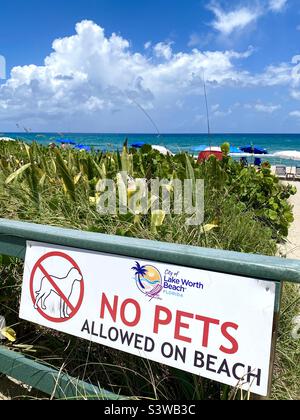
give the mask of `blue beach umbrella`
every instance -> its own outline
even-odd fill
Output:
[[[241,147],[240,146],[240,150],[243,152],[253,154],[268,154],[268,151],[265,149],[258,146],[248,145],[249,146]]]
[[[57,139],[56,141],[61,144],[76,145],[76,144],[73,140],[69,139],[60,138],[62,139]]]
[[[80,150],[84,150],[88,152],[92,151],[91,150],[91,147],[86,145],[78,144],[80,145],[76,145],[75,148],[76,149]]]
[[[139,143],[135,143],[130,146],[133,148],[141,148],[146,144],[143,142],[137,142]]]

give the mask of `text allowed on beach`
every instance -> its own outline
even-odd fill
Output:
[[[268,388],[275,300],[275,284],[271,282],[174,265],[82,250],[28,242],[27,247],[19,318],[68,334],[154,361],[222,383],[266,396]]]
[[[185,215],[186,219],[185,223],[188,225],[198,226],[202,224],[204,220],[204,180],[198,179],[186,179],[182,181],[178,179],[173,179],[169,180],[165,179],[135,179],[129,176],[127,172],[121,172],[117,174],[116,180],[108,179],[101,179],[98,183],[96,188],[97,192],[95,199],[98,213],[103,214],[109,214],[113,215],[118,214],[125,215],[129,213],[136,215],[145,215],[151,213],[152,217],[163,218],[167,215]]]

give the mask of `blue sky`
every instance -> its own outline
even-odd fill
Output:
[[[300,132],[300,6],[298,0],[246,0],[236,1],[166,0],[138,1],[110,0],[60,1],[14,0],[9,2],[1,0],[0,53],[6,60],[6,80],[0,80],[0,131],[15,131],[17,122],[36,131],[153,132],[153,127],[140,108],[146,109],[162,132],[205,132],[206,127],[202,77],[207,79],[210,112],[213,130],[217,132]]]

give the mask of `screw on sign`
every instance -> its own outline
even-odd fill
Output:
[[[34,307],[39,313],[42,316],[49,321],[56,323],[60,323],[65,322],[73,318],[77,313],[82,305],[84,294],[84,282],[81,270],[75,261],[67,254],[60,252],[50,252],[40,258],[33,267],[30,278],[30,292]]]

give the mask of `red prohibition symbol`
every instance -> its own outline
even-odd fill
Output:
[[[76,262],[68,255],[62,252],[50,252],[40,258],[33,267],[30,278],[30,292],[34,307],[39,313],[43,317],[49,321],[56,323],[61,323],[66,322],[73,318],[78,312],[82,304],[84,296],[84,282],[82,273]],[[55,259],[57,257],[65,259],[71,266],[71,268],[64,278],[60,278],[50,273],[44,268],[43,264],[46,260],[53,259],[50,264],[55,268]],[[50,316],[47,312],[47,300],[52,293],[55,293],[60,299],[60,317],[56,317]],[[75,306],[71,302],[71,296],[76,283],[80,283],[80,292],[77,304]],[[43,274],[42,278],[39,271]]]

